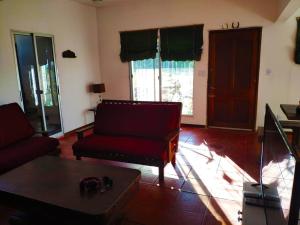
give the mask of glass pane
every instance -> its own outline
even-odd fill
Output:
[[[47,131],[51,134],[53,134],[61,131],[61,124],[59,107],[58,96],[58,91],[57,86],[55,65],[53,53],[52,38],[50,37],[45,37],[37,36],[36,39],[37,50],[40,75],[40,84],[43,91],[43,95],[42,95],[44,107],[46,123]]]
[[[159,81],[158,76],[159,74],[158,63],[157,59],[147,59],[143,60],[133,61],[131,62],[132,80],[132,84],[133,100],[144,101],[158,101],[159,99]]]
[[[178,101],[183,103],[182,114],[187,115],[193,115],[193,83],[194,65],[194,61],[162,61],[161,67],[162,87],[162,101]]]
[[[25,113],[32,125],[36,131],[44,131],[43,122],[43,118],[41,108],[41,102],[39,97],[37,94],[39,91],[39,86],[37,73],[36,68],[36,62],[33,41],[32,35],[27,35],[15,34],[15,44],[19,75],[23,101],[24,109]]]

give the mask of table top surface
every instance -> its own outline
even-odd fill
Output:
[[[4,174],[0,176],[0,191],[1,195],[11,195],[16,199],[20,198],[47,204],[78,212],[94,216],[102,215],[109,211],[127,192],[140,178],[140,170],[103,165],[94,162],[90,162],[62,159],[58,157],[50,156],[45,156],[36,159]],[[84,195],[80,194],[79,182],[83,178],[92,176],[100,177],[107,176],[113,180],[113,188],[103,193],[99,192],[89,195]]]
[[[297,105],[287,104],[281,104],[280,106],[285,115],[286,115],[287,119],[292,120],[300,120],[300,115],[297,115],[296,113],[296,109]]]

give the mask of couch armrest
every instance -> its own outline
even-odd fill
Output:
[[[178,143],[179,135],[179,131],[175,131],[171,132],[163,139],[167,142],[168,146],[168,161],[172,161],[173,164],[175,164],[175,155],[178,149]]]
[[[82,139],[84,136],[84,132],[93,128],[94,127],[94,123],[92,123],[92,124],[80,129],[76,130],[76,132],[78,140]]]

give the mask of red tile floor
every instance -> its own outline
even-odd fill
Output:
[[[175,168],[170,164],[165,167],[165,183],[162,185],[158,185],[158,169],[154,167],[98,160],[84,159],[86,160],[126,167],[140,169],[142,172],[139,191],[128,204],[125,210],[126,214],[123,225],[217,225],[226,224],[231,225],[240,224],[237,219],[238,217],[237,211],[242,209],[242,187],[243,181],[257,181],[259,164],[259,147],[257,134],[253,132],[198,128],[192,127],[182,127],[180,134],[179,150],[177,154],[177,163]],[[76,140],[75,135],[70,135],[60,139],[61,148],[62,152],[61,157],[74,159],[72,152],[72,145]],[[10,211],[0,206],[0,224],[5,225]]]

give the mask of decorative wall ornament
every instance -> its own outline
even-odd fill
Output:
[[[66,50],[62,52],[62,57],[65,58],[76,58],[77,57],[73,51],[70,50]]]
[[[229,23],[225,23],[221,25],[221,27],[223,30],[226,29],[238,29],[240,27],[240,23],[238,21],[236,22],[232,22],[230,27]]]
[[[222,29],[229,29],[229,27],[228,23],[224,23],[226,24],[222,24]]]
[[[232,22],[232,26],[231,24],[232,29],[238,29],[240,25],[239,22],[235,23],[236,22]]]

